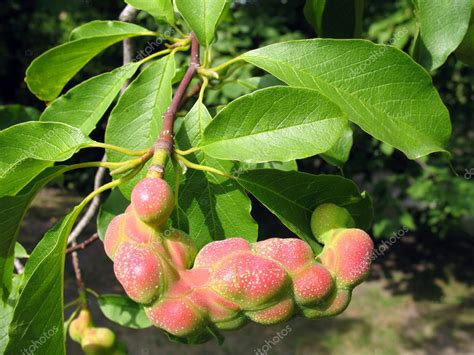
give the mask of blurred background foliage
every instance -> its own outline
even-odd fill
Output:
[[[451,114],[453,126],[453,134],[449,149],[452,154],[451,159],[437,155],[415,161],[411,161],[388,145],[376,141],[354,126],[354,144],[349,161],[342,170],[329,165],[319,157],[299,161],[300,170],[315,173],[342,173],[355,181],[372,195],[375,205],[375,222],[372,233],[378,238],[388,238],[403,227],[407,227],[411,232],[426,233],[442,239],[450,235],[472,236],[474,203],[474,167],[474,71],[451,56],[445,65],[434,73],[433,80]],[[35,119],[44,107],[28,90],[23,80],[26,68],[33,59],[49,48],[66,41],[71,30],[82,23],[96,19],[116,19],[124,4],[118,0],[98,1],[84,0],[45,0],[29,1],[11,0],[0,6],[0,31],[2,35],[0,46],[0,77],[2,84],[0,90],[0,128],[29,119]],[[218,41],[214,47],[214,61],[219,63],[250,49],[270,43],[294,39],[315,37],[315,33],[303,16],[304,0],[240,0],[235,2],[219,28]],[[410,0],[405,0],[366,2],[362,37],[380,43],[389,43],[408,52],[417,30]],[[212,87],[207,93],[206,102],[214,110],[235,98],[258,88],[275,84],[275,79],[247,65],[229,76],[225,84]],[[121,47],[115,45],[93,61],[70,83],[70,87],[88,78],[121,65]],[[70,174],[62,183],[68,188],[81,192],[90,188],[93,171]],[[137,21],[151,28],[157,27],[153,19],[142,13]],[[74,159],[97,158],[98,152],[89,151]],[[144,41],[136,43],[137,53],[148,45]],[[103,132],[103,123],[96,132],[94,138],[101,139]]]

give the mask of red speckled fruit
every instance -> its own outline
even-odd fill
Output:
[[[328,243],[319,257],[325,267],[335,274],[338,282],[345,286],[353,287],[361,283],[367,276],[369,271],[373,247],[373,243],[369,235],[360,229],[339,229],[328,232],[333,234],[327,237]]]
[[[311,305],[322,301],[326,299],[334,288],[334,281],[330,273],[325,268],[318,264],[315,263],[293,276],[293,284],[295,299],[299,305]]]
[[[196,258],[194,263],[195,267],[210,267],[225,257],[234,253],[238,251],[250,251],[250,246],[249,242],[241,238],[230,238],[220,241],[216,241],[208,244],[200,250]]]
[[[132,192],[131,198],[133,209],[140,219],[145,222],[158,226],[163,225],[170,216],[174,208],[174,195],[171,188],[166,181],[158,178],[145,178],[138,183]]]
[[[169,255],[175,266],[179,269],[186,269],[192,266],[193,263],[196,256],[197,251],[190,237],[185,233],[177,229],[169,229],[163,232],[165,237],[164,239],[164,243]]]
[[[227,300],[215,292],[207,288],[201,288],[193,291],[187,298],[203,313],[207,313],[210,320],[215,323],[223,322],[227,322],[232,320],[239,316],[240,308],[237,304]]]
[[[269,325],[278,323],[290,319],[294,312],[294,303],[292,299],[287,299],[279,302],[275,305],[260,311],[246,312],[246,315],[253,321],[260,324]]]
[[[313,252],[307,243],[299,239],[292,238],[286,239],[273,238],[260,242],[256,243],[254,249],[257,254],[270,258],[280,263],[289,271],[295,271],[303,267],[314,259]]]
[[[123,231],[128,238],[133,241],[139,243],[146,244],[151,242],[155,239],[159,238],[159,233],[149,225],[145,223],[138,218],[133,214],[127,214],[124,218],[123,227]]]
[[[204,321],[197,309],[184,299],[178,298],[180,299],[165,299],[150,307],[145,309],[147,315],[154,325],[176,336],[183,337],[189,336],[202,331],[203,329]]]
[[[240,252],[232,255],[224,259],[219,263],[214,266],[214,270],[210,279],[209,286],[228,299],[238,304],[244,309],[251,310],[262,306],[270,302],[274,302],[278,296],[288,289],[289,280],[289,276],[283,268],[278,263],[250,253]]]
[[[114,260],[116,252],[120,245],[123,241],[123,237],[121,232],[122,226],[122,222],[125,216],[125,215],[121,214],[113,218],[108,227],[104,239],[104,248],[107,255],[110,259]]]
[[[125,243],[121,245],[116,254],[114,265],[115,274],[118,280],[122,285],[129,297],[140,303],[147,304],[153,301],[159,293],[161,289],[161,285],[162,269],[159,257],[150,251],[143,247],[134,243]]]

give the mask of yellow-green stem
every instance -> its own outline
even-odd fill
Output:
[[[232,176],[217,169],[211,167],[193,163],[188,160],[182,156],[181,156],[177,154],[173,154],[174,158],[181,162],[187,167],[191,169],[208,172],[211,173],[229,178],[232,178]]]
[[[211,68],[210,69],[210,70],[218,73],[224,70],[228,67],[242,60],[244,60],[240,57],[236,57],[215,67]]]

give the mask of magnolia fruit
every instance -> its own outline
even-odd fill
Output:
[[[284,239],[274,238],[252,244],[241,238],[232,238],[210,243],[197,252],[191,238],[181,231],[163,227],[171,213],[173,204],[172,191],[166,183],[159,179],[145,179],[139,183],[133,191],[131,204],[124,214],[115,217],[108,227],[104,242],[106,254],[114,261],[114,270],[116,275],[129,297],[145,306],[145,312],[154,325],[175,336],[182,337],[200,336],[210,326],[225,330],[237,329],[250,320],[262,324],[273,324],[284,321],[298,314],[313,318],[337,315],[347,307],[354,287],[363,281],[368,274],[373,244],[366,232],[354,228],[354,221],[347,210],[332,204],[326,204],[317,208],[312,219],[312,227],[319,241],[325,244],[321,253],[315,256],[310,246],[300,239]]]

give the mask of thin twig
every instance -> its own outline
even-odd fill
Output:
[[[85,286],[82,277],[79,260],[77,252],[72,252],[72,262],[76,278],[76,281],[79,295],[80,295],[84,294]],[[78,246],[75,240],[72,245],[74,247]]]
[[[69,236],[68,240],[68,244],[74,243],[77,239],[87,227],[94,217],[99,209],[101,200],[101,196],[97,195],[93,200],[89,206],[86,212],[81,219]],[[106,169],[102,167],[97,170],[94,181],[94,190],[98,189],[102,184],[103,180],[105,176]],[[105,154],[101,161],[106,161]]]
[[[66,250],[66,254],[69,254],[75,252],[79,250],[83,250],[93,243],[99,238],[97,233],[95,233],[88,239],[79,244],[76,242],[73,243],[75,244]]]

